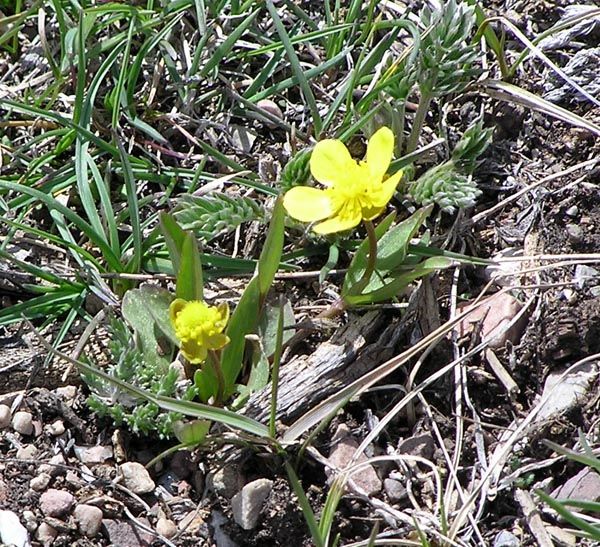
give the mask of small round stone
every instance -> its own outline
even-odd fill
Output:
[[[36,538],[42,545],[47,546],[51,545],[58,534],[58,532],[56,529],[45,522],[42,522],[37,529],[36,534]]]
[[[50,435],[54,436],[58,436],[62,435],[65,431],[65,427],[63,421],[59,419],[55,421],[47,427],[47,430]]]
[[[0,404],[0,429],[5,429],[10,425],[11,421],[11,414],[10,407],[4,404]]]
[[[168,539],[174,537],[178,530],[174,522],[168,519],[164,518],[160,518],[157,522],[156,527],[156,531],[159,535],[163,536]]]
[[[16,455],[17,459],[24,460],[30,460],[35,459],[38,453],[38,449],[32,444],[26,444],[18,449]]]
[[[83,504],[75,506],[74,514],[75,520],[77,523],[79,529],[86,537],[91,538],[95,537],[100,531],[103,515],[103,511],[99,508],[91,505]]]
[[[14,430],[22,435],[29,436],[34,432],[33,421],[31,413],[24,411],[19,411],[14,414],[12,421],[12,426]]]
[[[28,510],[23,510],[22,516],[25,528],[31,533],[35,532],[38,527],[38,525],[34,511]]]
[[[258,101],[256,106],[260,109],[277,118],[283,119],[283,114],[279,106],[273,101],[269,99],[265,99]],[[274,128],[278,125],[270,121],[265,121],[265,125],[270,128]]]
[[[42,512],[49,517],[60,517],[68,513],[76,501],[73,495],[67,491],[54,489],[49,489],[40,496],[40,507]]]
[[[153,492],[156,486],[145,467],[141,464],[137,462],[126,462],[120,466],[120,470],[123,477],[123,485],[136,494],[143,494]]]
[[[30,488],[38,492],[44,491],[48,486],[51,480],[51,476],[46,473],[42,473],[37,476],[31,479],[29,484]]]

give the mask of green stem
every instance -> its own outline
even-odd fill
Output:
[[[277,324],[277,330],[275,342],[275,350],[273,356],[273,360],[271,376],[272,381],[271,400],[269,427],[270,436],[272,439],[276,439],[277,430],[276,428],[277,403],[279,380],[279,370],[283,347],[284,312],[284,302],[282,296],[279,303],[279,312]]]
[[[433,97],[432,93],[422,93],[414,119],[412,128],[407,145],[406,153],[409,154],[415,151],[418,144],[419,137],[421,133],[424,121]]]
[[[221,406],[223,402],[225,389],[225,382],[220,362],[219,356],[215,350],[208,350],[208,359],[210,364],[217,379],[218,386],[216,395],[215,399],[215,406]]]
[[[364,224],[367,232],[367,236],[369,247],[369,252],[364,273],[358,281],[352,287],[353,293],[360,293],[368,284],[375,270],[377,259],[377,237],[373,223],[369,220],[364,220]],[[317,316],[319,319],[336,317],[346,310],[347,304],[344,300],[340,298]]]
[[[364,223],[367,233],[369,248],[369,253],[365,270],[361,278],[357,284],[363,288],[367,285],[375,269],[377,258],[377,237],[373,223],[369,220],[365,220]]]

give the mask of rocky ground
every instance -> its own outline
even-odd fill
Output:
[[[600,141],[597,135],[517,105],[469,94],[457,98],[447,113],[447,124],[460,124],[462,117],[484,105],[486,125],[495,128],[494,138],[475,177],[484,192],[475,208],[459,217],[439,216],[439,226],[455,251],[486,258],[503,257],[502,268],[468,267],[447,271],[420,286],[411,300],[415,310],[407,326],[398,307],[377,310],[378,329],[367,336],[357,354],[384,343],[379,336],[386,326],[395,326],[376,365],[408,349],[481,295],[487,299],[475,319],[461,321],[421,362],[413,359],[390,374],[380,386],[348,404],[314,440],[297,470],[312,507],[320,513],[327,494],[332,468],[344,468],[363,439],[397,404],[407,387],[417,386],[454,360],[458,363],[425,388],[415,404],[402,409],[366,451],[368,458],[388,456],[384,461],[367,463],[341,501],[333,528],[344,546],[367,540],[374,526],[391,538],[420,543],[409,515],[416,514],[425,523],[438,517],[436,474],[425,460],[440,470],[446,507],[456,516],[459,498],[474,493],[475,501],[459,545],[585,545],[562,519],[542,506],[534,492],[539,487],[556,497],[598,501],[600,475],[594,470],[560,456],[546,441],[581,451],[580,433],[596,452],[599,436],[598,356],[600,349]],[[23,325],[0,326],[0,533],[3,544],[141,547],[151,545],[313,545],[303,515],[287,480],[280,457],[249,447],[233,450],[215,444],[200,450],[181,450],[152,462],[173,443],[136,435],[92,414],[85,402],[89,391],[75,373],[61,381],[66,365],[55,359],[47,370],[39,366],[45,355]],[[514,82],[537,94],[554,93],[553,100],[590,121],[600,125],[600,110],[551,80],[547,66],[532,61]],[[524,30],[549,27],[563,12],[554,2],[513,3],[500,7]],[[295,295],[297,318],[306,318],[306,302],[329,295],[314,279],[281,278],[279,289]],[[329,327],[315,331],[287,352],[288,367],[332,341]],[[581,46],[553,53],[562,66],[576,52],[593,48],[600,24],[577,38]],[[351,312],[333,327],[339,332],[366,312]],[[479,476],[489,472],[485,487],[475,488]],[[14,304],[19,296],[6,294],[2,305]],[[315,257],[313,266],[318,270],[326,257]],[[217,292],[223,286],[215,281],[209,287]],[[482,339],[489,342],[471,354]]]

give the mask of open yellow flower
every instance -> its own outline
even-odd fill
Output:
[[[171,304],[169,309],[171,322],[174,328],[176,336],[180,342],[180,349],[186,359],[194,364],[199,364],[205,361],[209,350],[221,349],[229,342],[229,338],[223,333],[229,317],[229,309],[226,302],[215,307],[198,300],[187,301],[182,299],[175,299]]]
[[[363,220],[371,220],[379,216],[391,198],[402,175],[401,170],[384,179],[392,158],[394,145],[394,135],[388,127],[382,127],[369,139],[365,161],[358,162],[352,158],[346,146],[339,140],[327,139],[317,143],[311,155],[310,164],[311,173],[315,179],[327,188],[321,189],[304,186],[294,187],[285,194],[283,204],[289,215],[302,222],[319,222],[313,228],[316,233],[326,234],[348,230],[356,226]]]

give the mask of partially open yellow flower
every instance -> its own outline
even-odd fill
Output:
[[[294,187],[285,194],[283,204],[290,216],[303,222],[319,222],[313,228],[316,233],[325,234],[343,231],[355,227],[363,220],[371,220],[379,216],[391,198],[402,175],[401,170],[384,179],[392,158],[394,145],[394,135],[388,127],[382,127],[369,139],[365,161],[358,162],[352,158],[346,146],[339,140],[329,139],[318,142],[313,150],[310,161],[310,167],[313,177],[325,186],[324,190],[305,186]]]
[[[223,333],[229,317],[229,309],[226,302],[215,307],[198,300],[188,301],[181,299],[175,299],[171,304],[169,309],[171,322],[174,328],[176,336],[180,342],[180,349],[186,359],[194,364],[199,364],[205,361],[209,350],[216,350],[222,348],[229,342],[229,338]]]

